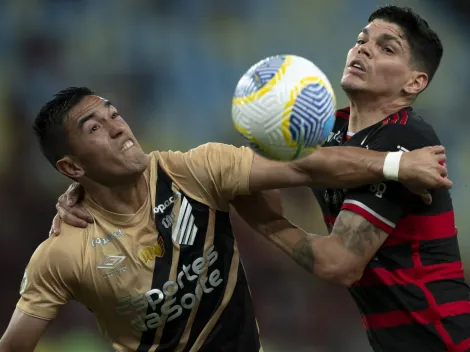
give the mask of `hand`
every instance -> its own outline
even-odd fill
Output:
[[[420,196],[426,204],[431,204],[432,198],[428,189],[439,188],[452,188],[452,182],[447,177],[448,173],[445,164],[446,159],[445,148],[442,146],[434,146],[432,147],[427,147],[404,153],[400,161],[399,176],[399,180],[412,192]]]
[[[84,196],[84,190],[77,182],[69,186],[66,192],[59,197],[56,205],[57,213],[53,220],[49,236],[56,236],[60,234],[60,224],[62,220],[66,223],[75,227],[86,228],[89,223],[93,223],[93,217],[79,204]]]

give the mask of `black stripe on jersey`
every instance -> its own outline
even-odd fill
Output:
[[[238,272],[237,282],[233,292],[232,297],[213,329],[202,346],[201,350],[210,352],[221,350],[229,352],[246,351],[259,351],[260,347],[259,335],[256,323],[254,309],[247,281],[244,273],[243,266],[240,261]]]
[[[427,283],[425,285],[430,292],[433,296],[437,304],[441,304],[462,301],[468,301],[470,297],[469,296],[469,288],[463,277],[460,279],[456,279],[452,279],[440,280]]]
[[[435,189],[430,191],[433,201],[431,206],[424,204],[419,197],[413,196],[407,204],[408,211],[413,215],[418,216],[440,216],[453,211],[453,207],[451,197],[449,191],[445,189]]]
[[[469,338],[470,324],[470,314],[463,314],[455,316],[449,316],[441,319],[442,324],[449,334],[453,342],[457,344]]]
[[[177,269],[178,274],[183,273],[182,278],[178,277],[176,281],[180,281],[184,284],[173,297],[175,303],[183,307],[182,312],[180,316],[164,325],[162,334],[159,345],[155,351],[165,351],[172,350],[176,348],[186,327],[186,323],[193,307],[197,302],[197,290],[200,294],[202,287],[200,282],[200,276],[193,271],[193,264],[196,259],[201,258],[207,259],[204,254],[204,246],[207,232],[209,216],[209,207],[194,200],[182,193],[182,199],[186,198],[190,206],[192,207],[191,214],[194,218],[194,225],[198,227],[193,245],[180,245],[180,254]],[[213,269],[214,265],[210,265],[208,275]],[[206,296],[203,292],[202,297]]]
[[[426,266],[429,265],[441,264],[453,262],[461,260],[457,236],[452,236],[454,237],[450,237],[432,240],[424,240],[420,241],[420,256],[422,265]]]
[[[165,239],[164,244],[165,251],[163,257],[156,261],[155,263],[151,288],[154,289],[161,289],[168,279],[172,263],[172,259],[173,245],[171,241]],[[156,186],[155,207],[162,204],[173,196],[172,185],[172,181],[162,168],[158,166],[158,173]],[[155,215],[155,223],[159,235],[166,239],[171,239],[171,228],[168,229],[161,223],[165,216],[170,215],[173,208],[173,204],[171,204],[161,213]],[[137,348],[137,352],[148,352],[154,343],[155,335],[158,328],[148,329],[142,333],[139,347]],[[161,307],[165,300],[164,300],[153,310],[151,305],[149,305],[146,314],[157,314],[161,317]]]
[[[414,267],[412,256],[412,246],[410,242],[380,248],[376,255],[378,260],[373,260],[369,262],[368,267],[372,269],[377,268],[384,268],[390,270],[410,268]]]
[[[220,305],[224,295],[229,276],[230,268],[233,256],[234,242],[235,241],[232,230],[229,215],[227,212],[216,211],[215,215],[214,236],[214,248],[218,255],[218,259],[209,270],[208,275],[211,271],[219,270],[223,279],[224,277],[224,282],[218,286],[208,295],[203,296],[196,314],[185,351],[189,351],[191,347],[194,343],[211,317]],[[218,330],[217,334],[225,336]],[[228,330],[227,333],[234,333]]]
[[[237,271],[237,280],[230,300],[210,333],[205,340],[201,348],[202,351],[212,351],[221,350],[229,352],[232,351],[258,351],[260,347],[259,337],[256,323],[254,310],[245,274],[240,261]],[[190,341],[194,340],[199,334],[203,327],[203,323],[208,320],[217,310],[221,303],[229,276],[233,253],[235,239],[231,228],[229,214],[222,212],[216,212],[215,233],[214,244],[220,253],[227,253],[221,261],[217,268],[223,273],[223,276],[227,278],[223,286],[220,285],[220,298],[216,300],[210,299],[210,296],[205,297],[201,303],[196,320],[191,333]]]
[[[374,351],[387,352],[442,352],[447,350],[447,347],[439,336],[434,324],[421,325],[417,323],[415,324],[410,324],[384,329],[377,329],[368,331],[368,336]]]
[[[353,286],[348,289],[358,305],[361,311],[364,315],[385,313],[392,311],[401,311],[405,310],[413,312],[428,309],[429,307],[425,294],[419,287],[413,284],[409,284],[407,285],[397,285]]]

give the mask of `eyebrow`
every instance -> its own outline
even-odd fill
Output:
[[[387,33],[382,33],[377,39],[377,41],[393,41],[403,49],[403,44],[399,37],[394,36]],[[369,31],[367,28],[363,28],[361,32],[363,34],[368,36],[369,35]]]
[[[81,129],[86,122],[91,119],[95,116],[94,113],[89,114],[81,118],[77,121],[79,128]],[[105,100],[104,103],[104,105],[106,108],[110,108],[112,105],[111,101],[107,100]]]

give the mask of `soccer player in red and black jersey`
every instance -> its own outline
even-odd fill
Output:
[[[384,182],[353,189],[313,189],[322,209],[331,236],[308,235],[275,213],[281,212],[276,194],[263,194],[254,206],[266,208],[270,225],[260,225],[260,219],[251,219],[252,225],[286,252],[305,268],[323,278],[347,285],[359,309],[373,350],[379,352],[413,352],[470,351],[470,290],[465,281],[458,243],[451,197],[447,189],[432,190],[433,203],[428,205],[397,182]],[[409,8],[387,6],[378,9],[370,17],[367,26],[361,31],[353,48],[349,51],[341,84],[350,101],[350,107],[338,111],[335,126],[325,146],[353,146],[379,151],[407,151],[439,144],[439,139],[431,126],[411,109],[411,105],[417,97],[429,84],[439,65],[444,50],[436,33],[430,29],[427,23]]]
[[[432,191],[433,203],[427,206],[398,183],[386,182],[349,190],[315,190],[316,195],[333,234],[349,233],[352,249],[369,260],[361,275],[361,279],[348,288],[360,311],[371,344],[375,351],[470,351],[470,290],[465,281],[458,243],[451,196],[447,190]],[[358,146],[377,151],[406,151],[441,143],[431,126],[410,107],[417,96],[427,87],[438,67],[443,51],[439,38],[419,16],[407,8],[388,6],[377,10],[369,18],[369,23],[359,34],[356,44],[349,52],[341,85],[351,101],[350,108],[338,111],[334,132],[327,145]],[[365,238],[368,243],[356,242]]]
[[[426,204],[397,182],[384,182],[354,189],[315,189],[314,192],[322,208],[330,235],[325,237],[306,234],[281,218],[259,230],[295,258],[299,264],[321,277],[347,285],[359,309],[373,351],[390,352],[413,352],[470,351],[470,290],[465,282],[458,242],[451,197],[447,189],[432,190],[433,203]],[[350,101],[350,107],[338,111],[334,129],[325,146],[354,146],[379,151],[408,151],[441,143],[431,126],[410,107],[431,81],[439,65],[443,52],[439,38],[426,22],[409,8],[388,6],[377,9],[370,17],[367,26],[361,31],[353,48],[349,51],[341,84]],[[273,204],[274,198],[265,194],[261,202]]]

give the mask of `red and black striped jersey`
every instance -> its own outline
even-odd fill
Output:
[[[339,212],[344,208],[357,213],[389,234],[388,239],[367,266],[360,281],[349,288],[350,292],[358,307],[371,344],[375,351],[391,352],[424,351],[470,351],[470,289],[465,282],[457,236],[452,201],[447,189],[432,190],[433,205],[426,205],[398,182],[383,182],[378,184],[346,190],[339,189],[313,190],[323,210],[326,223],[330,231]],[[324,146],[354,146],[380,151],[409,151],[423,147],[441,144],[433,128],[408,107],[353,135],[348,132],[349,108],[338,110],[334,129]]]

